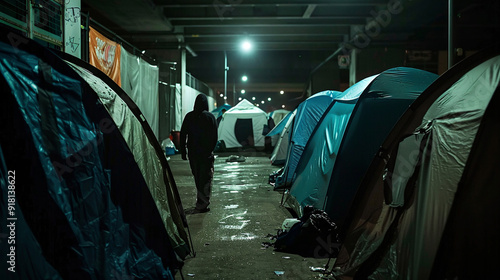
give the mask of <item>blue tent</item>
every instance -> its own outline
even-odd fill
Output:
[[[331,171],[335,163],[336,156],[346,127],[356,103],[361,94],[377,75],[366,78],[350,87],[331,103],[329,107],[316,127],[305,148],[301,159],[296,168],[296,178],[290,190],[291,197],[286,201],[295,212],[302,216],[302,210],[304,205],[311,205],[318,209],[322,209],[331,176]]]
[[[226,110],[226,111],[230,109],[231,107],[232,106],[228,104],[224,104],[212,110],[211,113],[214,114],[215,118],[217,118],[221,116],[221,112],[222,110]]]
[[[276,184],[275,189],[280,189],[290,186],[293,180],[293,174],[295,173],[295,169],[299,161],[305,146],[307,143],[316,125],[334,99],[343,94],[342,92],[337,91],[327,90],[315,94],[304,101],[297,107],[295,116],[291,125],[290,138],[286,161],[283,172],[276,180]]]
[[[342,101],[332,106],[329,112],[340,116],[324,118],[340,122],[340,130],[336,130],[331,126],[329,131],[340,133],[342,125],[346,125],[341,138],[336,135],[327,134],[328,130],[317,131],[316,134],[320,133],[325,134],[322,140],[320,135],[315,137],[316,142],[308,144],[312,149],[320,148],[324,150],[309,153],[319,153],[323,155],[323,160],[331,164],[323,167],[317,164],[304,162],[301,172],[297,177],[304,176],[299,184],[292,185],[291,197],[297,196],[291,199],[290,204],[304,206],[310,203],[321,209],[325,210],[337,224],[341,225],[348,211],[358,186],[378,148],[396,122],[409,106],[438,76],[426,71],[404,67],[400,67],[387,70],[381,73],[366,85],[354,107],[347,124],[342,123],[346,121],[342,116],[346,115],[352,105]],[[305,182],[303,178],[308,178],[310,170],[323,168],[322,175],[329,178],[327,186],[315,186],[316,182]],[[332,143],[334,139],[341,139],[341,142]],[[325,138],[331,143],[323,145]],[[318,183],[324,183],[326,179],[322,178]],[[329,157],[334,157],[334,161],[330,160]],[[322,127],[327,128],[326,122]]]

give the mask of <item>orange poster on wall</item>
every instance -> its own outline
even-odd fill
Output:
[[[89,63],[102,71],[112,79],[121,87],[120,61],[121,51],[121,46],[117,43],[110,40],[101,34],[91,27],[90,26],[89,39]]]

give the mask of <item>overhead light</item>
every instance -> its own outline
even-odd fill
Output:
[[[146,50],[142,50],[142,52],[140,53],[145,54]]]
[[[221,92],[220,97],[224,97],[224,93],[223,95]]]
[[[257,98],[253,97],[252,96],[252,100],[255,100]]]
[[[243,99],[240,97],[237,99],[240,101]]]
[[[252,49],[252,45],[250,41],[246,40],[242,42],[241,46],[243,51],[247,52],[251,50]]]
[[[227,96],[224,96],[224,100],[227,100]]]
[[[280,94],[284,94],[284,91],[282,90],[281,89]]]
[[[271,101],[271,98],[269,96],[268,101]]]
[[[266,102],[262,100],[261,103],[264,104]]]
[[[280,106],[283,108],[285,108],[285,105]]]
[[[241,91],[241,94],[245,94],[246,92],[243,88]]]
[[[245,75],[246,76],[242,76],[242,81],[246,82],[248,79],[249,78]]]

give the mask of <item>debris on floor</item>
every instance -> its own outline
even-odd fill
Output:
[[[278,276],[284,275],[285,272],[283,271],[274,271],[274,273]]]
[[[230,156],[226,159],[226,162],[245,162],[246,160],[245,156],[232,155]]]

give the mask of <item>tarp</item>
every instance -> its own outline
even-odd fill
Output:
[[[318,122],[326,110],[334,99],[342,94],[342,92],[330,90],[326,90],[315,94],[299,104],[295,116],[291,125],[290,140],[288,149],[286,162],[284,168],[283,174],[277,177],[275,189],[282,188],[289,188],[294,179],[295,170],[300,159],[304,148]]]
[[[361,279],[430,279],[431,271],[446,222],[452,206],[459,181],[463,173],[477,131],[485,109],[500,82],[500,56],[492,56],[499,53],[497,49],[495,52],[479,53],[454,66],[433,83],[412,105],[401,118],[380,148],[359,188],[359,194],[354,202],[348,230],[342,235],[346,238],[335,266],[341,266],[338,276],[349,278],[355,275]],[[461,255],[470,253],[458,244],[459,248],[455,248]],[[496,270],[482,273],[497,274]],[[475,211],[472,207],[463,211]],[[485,217],[475,217],[479,219],[490,219]],[[454,257],[448,254],[446,258]]]
[[[0,45],[0,84],[2,96],[0,107],[3,122],[0,127],[0,146],[3,151],[7,170],[16,170],[16,199],[24,217],[43,254],[43,258],[32,259],[23,269],[36,276],[46,259],[63,279],[109,279],[127,277],[150,279],[173,279],[172,271],[181,265],[151,193],[131,150],[95,92],[69,66],[48,50],[26,39],[16,48],[10,45],[7,31],[3,33]]]
[[[89,27],[89,63],[95,67],[99,69],[107,75],[116,83],[121,87],[121,68],[120,64],[121,54],[121,45],[109,39],[91,27]]]
[[[377,75],[370,77],[366,78],[350,87],[340,95],[336,97],[324,114],[309,140],[305,148],[296,170],[296,179],[293,183],[288,196],[286,202],[299,216],[303,216],[303,206],[310,205],[317,209],[323,209],[332,172],[341,142],[346,128],[352,112],[359,97],[373,80]]]
[[[158,140],[159,134],[159,68],[156,66],[148,63],[139,57],[128,53],[124,48],[121,52],[121,87],[140,109],[153,131]]]
[[[264,126],[267,125],[267,114],[262,110],[251,103],[248,100],[244,99],[227,111],[223,116],[218,128],[218,137],[219,141],[224,141],[226,148],[249,147],[264,147],[265,143],[265,137],[263,134]]]

